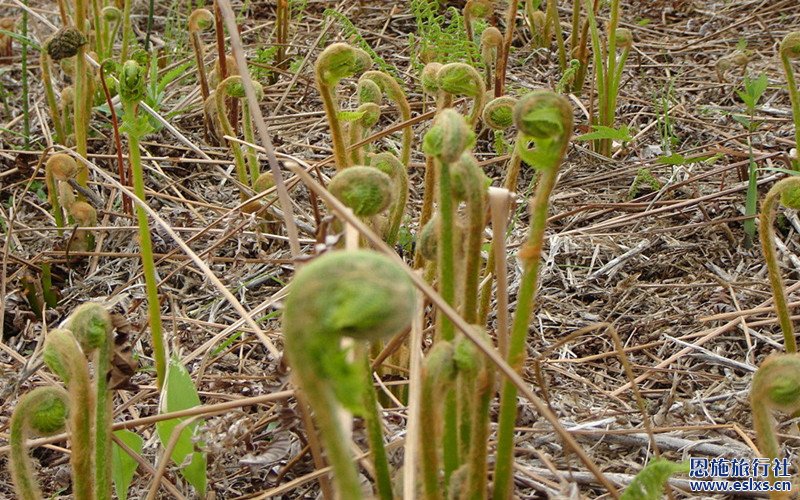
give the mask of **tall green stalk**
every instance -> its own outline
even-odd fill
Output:
[[[775,235],[773,226],[779,204],[795,209],[800,209],[800,177],[789,177],[775,184],[767,194],[762,204],[760,217],[760,229],[759,233],[775,305],[780,325],[784,338],[784,348],[789,353],[797,353],[797,347],[792,320],[787,301],[785,288],[780,269],[774,241]]]
[[[145,95],[146,69],[141,67],[137,62],[130,60],[123,64],[119,77],[119,93],[123,106],[123,124],[120,130],[128,136],[129,155],[133,178],[134,195],[146,204],[143,169],[141,161],[139,139],[151,131],[146,117],[138,117],[138,103]],[[136,211],[141,249],[143,272],[145,280],[152,345],[157,378],[157,385],[159,389],[163,386],[167,366],[166,361],[166,348],[163,335],[159,296],[147,212],[137,203]]]
[[[800,31],[796,31],[788,34],[783,40],[780,46],[780,55],[787,81],[792,108],[793,117],[795,129],[795,142],[796,154],[792,159],[792,163],[794,170],[800,170],[800,92],[798,89],[792,64],[792,60],[800,58]]]
[[[438,198],[439,230],[437,263],[439,290],[442,297],[447,303],[455,307],[456,301],[455,248],[454,249],[455,215],[451,174],[451,167],[474,142],[474,136],[463,116],[451,108],[446,108],[438,114],[431,129],[426,133],[423,143],[423,151],[434,159],[438,188]],[[455,391],[446,394],[444,434],[443,438],[445,483],[449,481],[450,475],[459,467],[458,418]],[[453,323],[442,314],[438,314],[436,323],[437,341],[453,341],[455,337],[455,328]]]
[[[27,40],[28,30],[28,13],[27,9],[23,9],[22,14],[22,21],[21,34],[24,40],[21,51],[21,77],[22,97],[23,119],[24,149],[29,149],[30,145],[30,117],[29,108],[30,104],[29,99],[28,66],[28,44]],[[27,7],[29,0],[23,0],[23,5]]]
[[[556,183],[559,168],[568,147],[573,125],[572,109],[567,98],[548,91],[535,91],[520,99],[514,109],[514,120],[517,127],[524,135],[524,140],[516,142],[523,160],[536,168],[539,174],[536,192],[530,206],[530,228],[527,242],[522,247],[518,256],[523,264],[523,271],[509,343],[507,360],[514,369],[521,373],[526,359],[526,343],[530,319],[533,312],[543,243],[546,229],[550,195]],[[497,452],[494,481],[494,499],[498,500],[510,498],[513,485],[513,446],[514,430],[517,413],[517,388],[507,379],[503,384],[500,403]],[[535,143],[535,149],[527,149],[530,141]]]
[[[74,129],[77,154],[86,159],[88,151],[87,146],[88,141],[89,117],[90,102],[92,97],[89,92],[88,71],[85,58],[86,53],[85,44],[81,44],[77,49],[75,60],[74,89],[75,93],[74,120]],[[77,30],[82,36],[84,41],[89,39],[86,32],[87,20],[87,5],[86,0],[75,0],[75,6],[74,17]],[[81,164],[76,180],[82,186],[86,187],[88,183],[88,169],[85,165]]]

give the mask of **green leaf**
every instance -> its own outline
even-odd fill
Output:
[[[125,114],[123,117],[122,124],[119,129],[121,133],[126,134],[139,140],[155,130],[154,129],[146,116],[141,116],[135,117]]]
[[[47,194],[44,189],[44,183],[37,181],[32,181],[29,188],[29,191],[34,192],[41,202],[47,201]]]
[[[112,450],[112,474],[116,493],[119,500],[126,500],[129,489],[138,466],[138,462],[125,452],[118,444],[114,443]],[[137,434],[131,431],[124,429],[114,432],[114,435],[127,446],[140,455],[143,448],[143,439]]]
[[[744,87],[744,91],[736,91],[740,98],[751,111],[755,108],[761,98],[766,90],[768,85],[768,80],[766,74],[763,73],[752,79],[749,75],[745,75],[743,83]]]
[[[610,140],[622,142],[628,142],[632,140],[632,137],[628,126],[622,126],[617,129],[610,127],[598,125],[593,125],[592,127],[594,131],[576,137],[575,140],[585,141],[609,139]]]
[[[349,122],[354,122],[360,120],[367,113],[364,111],[340,111],[337,113],[337,117],[340,121]]]
[[[196,450],[193,438],[201,421],[195,421],[182,431],[171,455],[172,460],[181,467],[181,473],[200,495],[204,497],[207,483],[206,468],[206,456],[204,452]],[[200,405],[200,401],[197,391],[187,370],[182,366],[178,360],[173,358],[170,361],[161,398],[159,411],[163,414],[192,408]],[[163,445],[167,445],[176,426],[185,419],[177,418],[157,423],[156,427],[159,438]],[[191,454],[191,460],[188,464],[184,463]]]
[[[751,123],[750,119],[747,116],[743,115],[731,115],[731,118],[738,123],[742,125],[749,130]]]
[[[192,62],[188,62],[178,66],[169,71],[162,76],[158,83],[157,89],[158,93],[162,93],[168,85],[177,79],[184,74],[187,69],[195,63]]]
[[[221,344],[212,351],[212,358],[218,355],[225,350],[236,341],[243,335],[243,331],[236,332],[228,338]]]
[[[621,500],[662,500],[664,487],[671,475],[678,473],[688,473],[690,470],[689,462],[677,463],[662,459],[654,459],[641,471],[638,473],[630,485],[622,495]]]
[[[656,163],[664,165],[684,165],[704,162],[714,157],[716,155],[706,155],[690,157],[686,157],[678,153],[671,154],[673,155],[659,157],[656,161]]]

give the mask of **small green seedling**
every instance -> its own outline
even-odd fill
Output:
[[[745,237],[744,244],[745,248],[751,248],[755,237],[755,223],[754,219],[757,209],[757,166],[754,160],[751,136],[760,124],[754,121],[755,110],[768,85],[767,75],[762,73],[755,79],[746,74],[743,82],[744,89],[736,92],[747,107],[747,116],[736,115],[732,117],[747,129],[748,135],[747,139],[749,155],[748,178],[748,186],[746,200],[745,216],[751,217],[744,222]]]
[[[671,476],[675,474],[687,474],[691,470],[688,462],[677,463],[667,460],[658,458],[653,460],[643,469],[636,475],[634,479],[622,495],[621,500],[661,500],[664,496],[664,487]]]

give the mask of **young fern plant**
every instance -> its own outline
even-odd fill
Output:
[[[792,165],[794,170],[800,170],[800,91],[798,88],[792,63],[793,60],[800,59],[800,31],[788,33],[780,45],[780,56],[788,84],[788,89],[791,101],[793,118],[795,129],[795,153],[792,159]]]
[[[369,132],[379,121],[381,114],[380,106],[376,103],[372,102],[364,102],[354,111],[340,111],[339,116],[340,122],[344,122],[345,127],[348,138],[350,161],[355,165],[365,164],[365,151],[368,146],[364,145],[356,147],[355,145],[365,138]]]
[[[383,227],[382,234],[387,244],[394,246],[397,242],[398,236],[409,194],[409,182],[406,164],[390,153],[383,152],[372,156],[370,160],[370,165],[376,169],[386,174],[390,177],[392,184],[392,200],[389,206],[389,215]]]
[[[550,35],[548,27],[548,17],[546,13],[535,6],[533,0],[527,0],[525,4],[525,12],[531,31],[531,41],[534,48],[539,49],[548,47],[550,43]]]
[[[214,93],[216,108],[216,115],[224,135],[235,137],[235,132],[228,116],[230,111],[226,105],[226,97],[242,100],[242,110],[241,127],[247,142],[255,145],[255,139],[250,110],[247,101],[241,76],[233,74],[218,84]],[[229,146],[234,155],[234,160],[239,182],[244,186],[253,186],[260,174],[260,167],[256,153],[252,148],[248,148],[248,152],[246,160],[240,144],[235,141],[229,141]],[[258,100],[263,99],[263,87],[257,82],[252,82],[254,86]],[[243,200],[248,198],[247,192],[242,191],[240,196]]]
[[[587,0],[588,17],[591,30],[591,36],[598,96],[598,115],[594,121],[596,125],[610,128],[614,127],[617,100],[622,73],[632,45],[632,33],[627,28],[618,28],[619,20],[619,0],[611,0],[611,8],[610,19],[607,29],[606,44],[602,45],[593,9],[590,0]],[[611,139],[600,139],[596,146],[597,152],[606,156],[611,156]],[[621,49],[621,55],[617,55],[617,48]]]
[[[119,94],[123,107],[123,124],[119,130],[128,137],[129,154],[135,195],[141,202],[146,203],[144,184],[144,176],[139,147],[139,140],[151,131],[147,117],[138,116],[138,104],[146,96],[146,70],[135,61],[129,60],[122,65],[119,75]],[[142,259],[143,272],[145,280],[153,354],[157,378],[157,385],[160,389],[163,385],[167,367],[167,359],[161,319],[160,305],[151,239],[147,214],[145,210],[137,204],[136,208]]]
[[[524,137],[516,145],[523,160],[537,169],[539,179],[530,206],[530,226],[528,238],[518,255],[523,267],[520,287],[517,297],[517,309],[514,316],[509,340],[507,361],[518,372],[522,371],[526,356],[525,345],[537,290],[540,262],[546,227],[550,195],[555,185],[559,169],[568,147],[573,125],[573,111],[567,98],[549,91],[534,91],[520,99],[514,109],[514,123]],[[498,428],[498,440],[493,493],[496,500],[509,498],[513,487],[513,448],[514,429],[517,413],[517,389],[510,381],[505,381],[502,387]],[[529,142],[534,142],[535,147],[530,149]]]
[[[200,87],[203,103],[208,99],[210,91],[205,68],[205,56],[203,44],[200,38],[200,33],[214,25],[214,18],[212,13],[206,9],[195,9],[191,14],[188,20],[188,30],[190,40],[195,57],[195,61],[198,73],[198,80]]]
[[[787,301],[785,288],[779,265],[775,243],[774,221],[780,204],[796,210],[800,209],[800,177],[789,177],[778,182],[770,189],[763,201],[759,217],[760,223],[760,229],[759,233],[762,249],[767,266],[769,279],[773,294],[776,311],[784,338],[784,348],[789,353],[797,353],[797,347],[792,320]]]
[[[113,48],[120,28],[122,23],[122,17],[123,13],[117,6],[109,5],[102,8],[101,13],[102,22],[104,26],[104,30],[106,34],[105,48],[106,50],[102,60],[108,59],[113,57]]]
[[[84,201],[74,201],[68,207],[68,211],[72,220],[78,227],[75,231],[70,242],[69,249],[71,251],[85,252],[93,249],[95,245],[95,239],[93,233],[89,228],[97,227],[97,213],[94,207]]]
[[[402,86],[398,83],[396,79],[384,72],[371,70],[363,73],[359,80],[359,84],[363,81],[373,81],[377,86],[397,108],[401,121],[406,122],[411,119],[411,109]],[[413,139],[413,132],[412,127],[408,126],[403,129],[401,152],[399,159],[404,165],[408,165],[410,161],[411,148]]]
[[[490,101],[483,110],[483,122],[495,132],[497,138],[504,142],[503,133],[513,125],[513,112],[518,100],[510,96],[501,96]],[[483,283],[481,287],[477,323],[484,325],[488,316],[491,301],[492,279],[486,279],[494,274],[495,263],[497,258],[494,244],[490,249],[485,269]],[[509,192],[515,192],[519,172],[521,167],[521,157],[517,148],[513,148],[512,154],[506,166],[506,174],[503,183],[503,188]],[[524,140],[524,136],[518,136],[517,142]]]
[[[39,388],[20,401],[12,418],[12,468],[15,486],[20,498],[42,498],[31,469],[24,442],[31,430],[46,432],[39,419],[51,419],[50,433],[63,429],[65,419],[70,432],[71,448],[70,460],[73,482],[72,487],[75,500],[111,498],[111,447],[112,399],[108,387],[108,375],[111,364],[113,322],[108,312],[99,304],[87,303],[78,307],[65,321],[64,328],[54,329],[47,333],[43,350],[43,362],[66,384],[68,391],[55,387]],[[86,355],[96,350],[93,360],[94,384],[90,377]]]
[[[423,141],[423,151],[434,158],[438,189],[438,198],[439,232],[437,240],[438,256],[437,260],[439,289],[443,299],[450,305],[456,306],[455,247],[455,214],[454,197],[451,173],[452,167],[473,144],[475,137],[463,116],[450,107],[438,114],[431,128],[425,135]],[[440,315],[437,327],[437,339],[452,341],[455,336],[454,326],[450,320]]]
[[[55,97],[52,81],[51,61],[59,61],[68,57],[74,57],[77,53],[78,48],[87,42],[79,31],[70,27],[59,29],[45,44],[44,50],[40,52],[40,66],[46,99],[50,112],[56,135],[56,143],[66,145],[67,134],[65,132],[64,118],[61,113]]]
[[[480,74],[473,66],[462,63],[450,63],[441,67],[437,74],[437,85],[440,90],[454,96],[466,96],[472,98],[473,103],[467,116],[467,120],[470,126],[474,128],[481,116],[486,98],[486,87]]]
[[[73,201],[68,195],[73,193],[67,182],[76,176],[79,169],[76,161],[69,155],[63,153],[59,153],[50,156],[45,165],[45,179],[48,195],[48,200],[51,206],[52,212],[58,228],[63,228],[65,223],[63,209],[69,209],[70,202]],[[67,189],[69,194],[61,194],[67,192]]]
[[[761,365],[754,375],[750,395],[753,423],[760,452],[771,461],[779,459],[781,452],[775,424],[771,415],[771,411],[778,411],[789,414],[795,414],[800,408],[800,357],[796,354],[775,354],[768,357]],[[769,497],[774,500],[790,498],[789,492],[772,492]],[[771,485],[775,482],[774,467],[769,467],[768,478]]]
[[[432,127],[425,135],[423,141],[423,151],[433,159],[438,196],[437,252],[436,267],[438,274],[438,283],[441,296],[450,305],[457,308],[456,289],[457,282],[455,270],[457,225],[452,173],[454,166],[468,149],[474,144],[475,136],[465,118],[452,108],[446,108],[437,115]],[[444,477],[446,485],[453,474],[461,464],[459,453],[458,429],[459,419],[455,391],[446,394],[443,440],[444,458]],[[436,341],[454,341],[456,337],[454,325],[450,319],[439,313],[436,319]],[[478,83],[483,84],[479,76]]]
[[[113,338],[113,321],[108,311],[99,304],[90,302],[81,305],[73,311],[65,323],[66,331],[70,332],[79,345],[82,356],[91,356],[95,372],[93,392],[88,400],[94,402],[94,409],[88,413],[94,417],[92,442],[93,454],[93,476],[96,498],[109,498],[111,491],[111,461],[112,445],[111,432],[113,416],[112,406],[113,396],[109,389],[109,379],[107,375],[111,369],[114,345]],[[55,362],[51,360],[48,365],[55,372]],[[62,379],[69,384],[71,383],[61,375]],[[47,353],[45,359],[47,363]]]
[[[10,424],[10,468],[12,481],[17,495],[20,500],[40,500],[44,497],[38,483],[35,478],[33,466],[27,450],[27,440],[36,435],[44,436],[56,434],[64,430],[66,420],[70,414],[69,407],[69,397],[66,391],[59,387],[39,387],[21,397],[14,410]]]
[[[332,179],[328,187],[329,191],[346,206],[351,209],[357,217],[367,220],[384,211],[391,203],[393,194],[392,185],[392,180],[387,174],[376,168],[364,166],[353,166],[336,174]]]
[[[439,87],[438,74],[443,66],[439,63],[432,62],[425,65],[420,76],[422,90],[424,94],[432,96],[436,99],[436,115],[451,105],[453,96]],[[434,157],[430,154],[426,154],[422,205],[419,220],[419,228],[425,228],[433,215],[433,202],[435,195],[435,178]],[[415,254],[413,266],[417,269],[423,265],[422,247],[418,244]]]
[[[466,36],[468,41],[471,43],[475,43],[474,34],[474,23],[479,19],[486,19],[492,14],[493,6],[492,0],[467,0],[463,9],[463,19]]]
[[[488,27],[481,35],[480,45],[481,57],[483,63],[486,71],[485,78],[487,90],[491,90],[494,72],[502,46],[503,41],[502,34],[496,27]]]
[[[71,435],[71,443],[73,450],[71,457],[71,463],[73,474],[73,487],[76,499],[84,498],[93,498],[95,491],[94,477],[97,471],[94,465],[96,461],[93,455],[92,416],[95,410],[92,406],[93,397],[87,362],[77,340],[71,331],[63,329],[54,329],[48,333],[43,352],[43,358],[46,365],[66,383],[68,389],[70,413],[68,425]]]
[[[410,280],[400,266],[386,256],[367,250],[332,252],[319,257],[301,269],[292,282],[283,313],[283,328],[287,355],[295,376],[314,411],[321,438],[334,471],[334,483],[339,498],[357,500],[364,497],[348,444],[349,440],[337,413],[340,404],[352,412],[380,422],[365,358],[366,350],[358,346],[359,343],[382,340],[401,332],[410,326],[415,313],[416,293]],[[370,431],[369,437],[374,459],[380,456],[380,463],[376,460],[380,498],[391,498],[391,484],[381,433]],[[351,350],[340,347],[342,338],[352,338],[359,355],[355,361],[350,360]]]
[[[371,66],[372,62],[367,52],[344,43],[335,43],[326,48],[318,57],[315,64],[315,82],[322,98],[327,119],[331,133],[336,169],[341,170],[352,165],[347,154],[345,138],[339,118],[339,107],[335,87],[344,78],[351,77],[361,73]]]

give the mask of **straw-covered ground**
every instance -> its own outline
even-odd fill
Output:
[[[627,484],[654,451],[607,328],[591,328],[565,341],[566,335],[605,321],[615,327],[624,344],[652,420],[658,452],[671,459],[756,457],[748,391],[755,368],[769,354],[782,349],[762,252],[743,244],[749,133],[736,117],[746,110],[736,91],[742,89],[742,68],[732,67],[719,81],[715,64],[738,48],[749,56],[748,75],[767,74],[769,85],[756,110],[751,152],[759,168],[760,197],[782,173],[794,145],[791,107],[776,48],[786,33],[800,27],[796,0],[692,1],[622,1],[621,26],[632,29],[634,41],[618,100],[617,123],[629,126],[633,139],[607,159],[591,151],[589,142],[572,142],[552,202],[536,313],[531,323],[525,377],[604,472]],[[149,205],[161,218],[151,221],[165,328],[170,350],[188,369],[205,405],[291,390],[289,372],[219,291],[219,285],[229,289],[281,351],[280,305],[295,266],[282,223],[264,224],[241,211],[228,149],[205,142],[196,73],[184,26],[190,6],[187,2],[156,2],[152,40],[166,63],[160,74],[189,62],[165,88],[156,109],[168,124],[142,141]],[[123,213],[117,187],[93,171],[90,184],[98,209],[95,248],[83,254],[65,254],[73,229],[59,233],[50,214],[39,157],[52,139],[35,46],[28,53],[31,150],[23,151],[21,43],[15,39],[11,62],[1,67],[0,224],[2,231],[2,341],[0,345],[0,447],[7,445],[9,418],[20,395],[53,379],[38,358],[45,328],[54,328],[78,303],[101,300],[123,319],[119,332],[139,366],[115,397],[115,421],[133,421],[158,413],[135,217]],[[327,7],[345,14],[360,35],[401,77],[415,116],[431,109],[432,101],[422,95],[409,36],[418,30],[408,2],[309,2],[294,12],[290,29],[289,68],[269,74],[269,47],[275,22],[274,2],[235,2],[246,50],[265,92],[262,107],[279,160],[295,160],[325,182],[332,176],[330,135],[312,73],[314,57],[329,42],[355,40],[339,21],[322,13]],[[204,416],[202,434],[208,454],[209,490],[219,498],[248,498],[262,493],[278,498],[314,498],[319,490],[314,464],[305,449],[306,431],[293,397]],[[520,498],[596,498],[604,494],[580,462],[563,447],[548,425],[523,398],[519,400],[516,483]],[[531,48],[530,31],[520,15],[506,79],[509,94],[556,86],[560,76],[555,52]],[[327,207],[293,179],[289,182],[303,255],[312,255],[334,235]],[[425,161],[419,142],[430,121],[414,124],[415,141],[410,168],[411,196],[399,252],[411,262]],[[62,440],[34,452],[46,494],[69,492],[69,460]],[[98,167],[116,176],[116,152],[107,113],[94,111],[88,157]],[[25,280],[37,276],[43,263],[50,263],[60,300],[39,320],[23,292]],[[800,221],[789,211],[779,222],[779,251],[788,288],[797,281]],[[514,256],[527,231],[526,202],[517,205],[509,240],[509,296],[513,310],[521,268]],[[401,463],[407,409],[385,402],[385,421],[395,463]],[[28,36],[40,43],[53,33],[44,20],[57,23],[57,4],[32,0]],[[504,164],[484,132],[474,150],[487,175],[499,182]],[[595,106],[591,73],[582,95],[569,97],[575,108],[576,134],[588,131],[587,113]],[[133,427],[146,440],[142,458],[157,468],[162,451],[151,423]],[[0,497],[13,498],[5,448],[0,456]],[[140,466],[130,497],[145,498],[153,475]],[[213,272],[215,281],[200,270],[171,236],[176,233]],[[141,1],[133,7],[139,40],[145,39],[147,4]],[[172,464],[164,476],[189,498],[194,494]],[[0,2],[0,14],[21,19],[20,1]],[[533,173],[523,169],[519,196],[529,196]],[[695,160],[672,165],[658,160],[673,153]],[[398,123],[389,105],[377,130]],[[338,94],[346,104],[355,86],[347,79]],[[380,140],[382,147],[398,147],[399,133]],[[784,426],[784,441],[792,451],[799,443]],[[685,490],[673,488],[674,498],[702,498]],[[559,2],[568,35],[569,2]],[[497,5],[496,22],[502,27],[504,5]],[[210,63],[214,36],[206,33]]]

